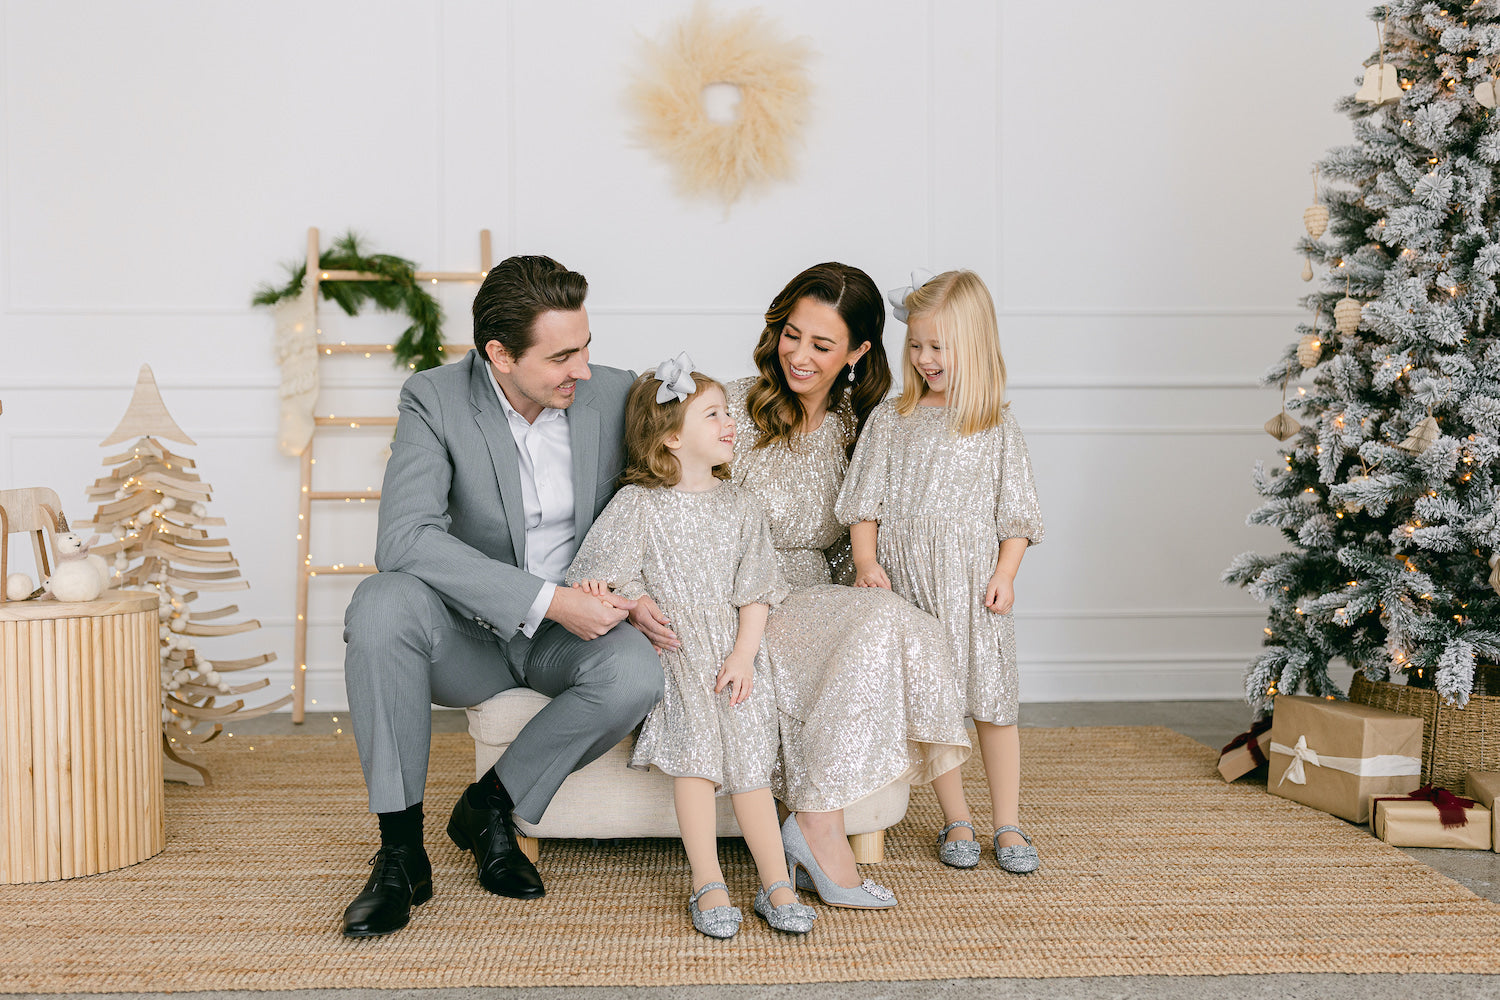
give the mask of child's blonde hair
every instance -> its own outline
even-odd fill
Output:
[[[722,394],[725,388],[716,380],[698,371],[690,373],[696,389],[683,400],[672,399],[662,403],[656,403],[656,394],[662,382],[649,370],[638,378],[628,394],[625,411],[626,464],[619,485],[633,484],[651,488],[675,486],[681,479],[681,466],[665,443],[667,438],[683,429],[687,405],[709,388],[718,388]],[[726,463],[715,467],[712,473],[717,479],[730,479],[730,466]]]
[[[1004,397],[1006,376],[993,301],[983,281],[971,270],[958,270],[941,273],[907,296],[908,322],[920,316],[932,317],[942,347],[948,383],[947,394],[952,426],[959,434],[967,436],[998,425],[1008,404]],[[909,415],[929,391],[926,381],[913,364],[908,350],[903,371],[903,388],[896,404],[898,414]]]

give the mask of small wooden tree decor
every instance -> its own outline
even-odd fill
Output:
[[[269,686],[267,677],[235,686],[225,676],[274,661],[274,651],[235,660],[206,659],[193,639],[237,634],[261,627],[258,620],[225,621],[240,610],[233,604],[203,612],[190,607],[203,593],[249,589],[224,538],[210,538],[208,528],[225,525],[225,520],[207,515],[212,489],[193,472],[195,462],[170,452],[159,439],[195,444],[168,414],[149,366],[142,365],[128,412],[101,447],[135,440],[128,450],[103,460],[112,470],[89,489],[88,500],[98,503],[91,529],[114,537],[91,550],[112,561],[113,588],[153,591],[159,595],[164,772],[167,779],[207,785],[208,770],[181,758],[180,752],[218,737],[226,722],[261,716],[289,703],[292,695],[249,709],[239,696]]]

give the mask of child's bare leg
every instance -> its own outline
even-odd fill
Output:
[[[931,784],[939,803],[946,825],[955,822],[973,822],[967,806],[961,775],[961,767],[956,766],[933,779]],[[963,840],[973,840],[974,836],[970,829],[965,827],[958,827],[950,831],[946,839],[950,841]]]
[[[768,787],[733,795],[731,801],[738,824],[754,859],[763,889],[779,881],[789,881],[782,838],[773,796]],[[782,887],[772,893],[770,899],[773,907],[796,901],[796,896],[790,887]]]
[[[1020,752],[1018,726],[1000,726],[976,720],[976,728],[991,796],[995,829],[1007,825],[1019,825]],[[1011,831],[1002,835],[999,842],[1001,846],[1018,846],[1025,843],[1023,838]]]
[[[682,839],[691,869],[691,887],[694,892],[707,883],[724,880],[717,853],[717,843],[714,783],[704,778],[686,777],[674,779],[674,803]],[[700,911],[730,905],[726,891],[716,889],[703,895],[698,902]]]

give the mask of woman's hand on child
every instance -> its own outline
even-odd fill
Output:
[[[719,692],[730,686],[730,705],[737,705],[748,699],[752,693],[754,680],[754,657],[732,653],[724,662],[716,678],[715,693]]]
[[[636,606],[630,613],[629,619],[632,625],[650,641],[656,651],[660,653],[680,648],[680,643],[674,631],[669,627],[670,621],[649,596],[643,596],[636,600]]]
[[[872,562],[863,566],[856,565],[856,572],[855,587],[865,587],[878,588],[891,590],[891,584],[888,576],[882,567],[877,563]]]
[[[985,594],[984,603],[987,608],[993,612],[1001,614],[1009,613],[1012,609],[1014,602],[1013,579],[997,575],[990,578]]]

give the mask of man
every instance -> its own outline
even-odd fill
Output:
[[[591,335],[584,303],[587,280],[545,256],[511,257],[490,271],[473,303],[475,349],[461,362],[413,375],[402,388],[396,433],[381,492],[375,574],[358,586],[346,615],[346,686],[371,811],[378,815],[381,843],[369,880],[344,914],[344,935],[364,938],[398,931],[432,894],[431,867],[422,843],[423,799],[431,731],[430,705],[471,706],[514,686],[528,687],[552,697],[487,774],[470,786],[454,808],[446,831],[461,848],[474,852],[480,882],[491,892],[515,898],[538,898],[545,891],[537,870],[519,849],[513,816],[536,823],[567,774],[600,756],[633,729],[663,694],[662,672],[651,641],[626,622],[635,602],[593,596],[559,585],[586,532],[611,497],[623,462],[623,411],[632,373],[588,364]]]

